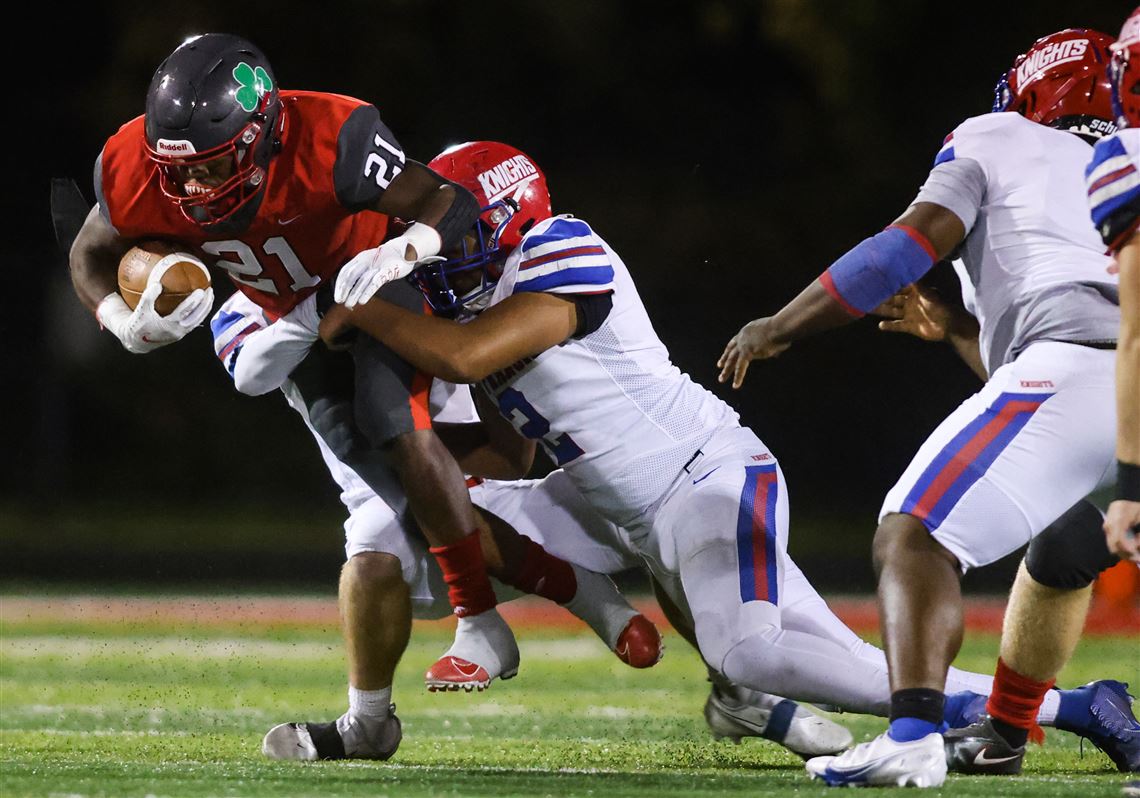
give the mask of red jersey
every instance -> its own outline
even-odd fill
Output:
[[[260,203],[247,227],[227,230],[225,222],[212,229],[193,222],[160,191],[158,166],[147,156],[142,115],[129,122],[107,141],[95,167],[95,190],[103,214],[123,239],[167,239],[186,245],[207,262],[226,270],[239,289],[275,319],[285,314],[330,279],[353,256],[384,241],[389,217],[369,209],[404,165],[404,154],[372,105],[345,96],[316,92],[284,91],[280,93],[285,120],[279,152],[272,157]]]

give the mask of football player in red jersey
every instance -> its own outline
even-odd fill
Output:
[[[349,305],[368,300],[385,282],[408,273],[417,261],[453,245],[475,221],[480,209],[470,193],[408,158],[372,104],[325,92],[281,91],[266,57],[249,41],[227,34],[209,34],[186,41],[159,66],[148,90],[145,115],[129,122],[108,140],[94,167],[97,206],[88,216],[72,248],[70,262],[76,294],[130,352],[143,353],[178,340],[210,314],[211,291],[194,292],[167,318],[156,315],[152,302],[161,289],[156,269],[137,308],[130,310],[116,291],[117,260],[134,241],[156,238],[177,241],[228,273],[239,289],[263,309],[273,328],[302,358],[317,337],[315,325],[307,322],[305,301],[335,278],[335,299]],[[437,683],[487,682],[517,666],[517,652],[511,632],[497,612],[477,533],[478,520],[459,467],[432,430],[426,401],[431,380],[364,335],[353,348],[354,374],[328,374],[330,395],[346,381],[355,388],[354,425],[396,469],[410,509],[442,569],[460,625],[456,645],[428,673]],[[576,592],[572,572],[541,551],[527,565],[524,591],[557,596]],[[417,312],[424,312],[420,294],[401,280],[384,291],[390,299]],[[387,707],[380,685],[357,685],[361,706]],[[392,215],[413,222],[400,234],[386,240]]]

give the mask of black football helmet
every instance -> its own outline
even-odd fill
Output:
[[[185,41],[157,68],[146,95],[145,136],[149,156],[159,167],[161,191],[190,219],[201,225],[213,225],[229,220],[259,196],[266,180],[270,159],[279,147],[284,120],[276,79],[266,58],[256,46],[241,37],[227,34],[206,34]]]

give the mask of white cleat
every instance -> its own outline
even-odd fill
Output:
[[[479,614],[459,618],[454,642],[445,654],[429,668],[425,675],[425,683],[429,691],[485,690],[494,678],[509,679],[517,675],[520,659],[519,651],[512,631],[497,610],[492,609]]]
[[[357,717],[349,711],[331,723],[294,722],[280,724],[272,728],[263,739],[261,752],[270,759],[303,761],[355,759],[387,760],[396,752],[402,739],[402,726],[395,713],[395,705],[391,705],[390,714],[384,719]]]
[[[846,728],[826,718],[813,713],[793,701],[735,685],[730,689],[722,689],[714,683],[704,709],[706,722],[716,739],[729,739],[738,744],[743,737],[756,737],[772,740],[805,759],[843,751],[853,743],[852,735]]]
[[[907,742],[896,742],[885,733],[868,742],[863,743],[838,756],[820,756],[806,762],[806,770],[814,778],[820,779],[830,786],[891,786],[928,788],[942,786],[948,773],[943,738],[940,733],[932,733],[918,740]]]
[[[636,668],[647,668],[656,664],[661,658],[664,649],[660,635],[654,624],[631,606],[609,577],[570,563],[576,577],[577,589],[573,598],[562,606],[587,624],[606,645],[625,663]]]

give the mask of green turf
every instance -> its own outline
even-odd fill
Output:
[[[481,694],[427,694],[418,677],[446,645],[446,631],[420,628],[398,674],[394,695],[406,733],[400,751],[391,763],[275,763],[260,757],[259,738],[272,724],[286,720],[331,720],[344,706],[343,661],[335,629],[165,629],[162,624],[87,627],[74,623],[3,623],[0,668],[0,795],[5,796],[424,796],[534,796],[829,795],[806,778],[799,760],[772,744],[751,739],[739,747],[710,740],[700,712],[708,688],[696,656],[672,634],[666,659],[651,671],[634,671],[621,665],[591,637],[526,634],[522,640],[523,667],[519,677]],[[1024,777],[1002,780],[953,777],[938,795],[1118,796],[1124,779],[1099,752],[1086,745],[1083,757],[1075,739],[1051,731],[1046,749],[1032,750]],[[1106,675],[1140,682],[1136,640],[1085,640],[1063,680],[1071,684]],[[971,638],[959,665],[992,669],[995,638]],[[874,735],[885,726],[879,719],[843,716],[859,738]]]

